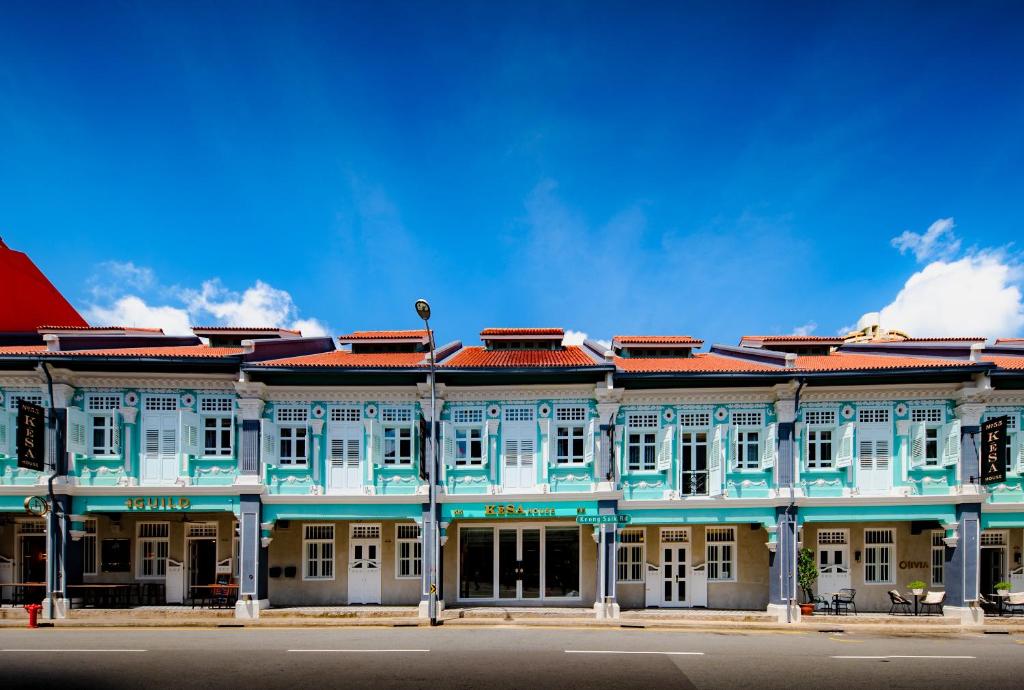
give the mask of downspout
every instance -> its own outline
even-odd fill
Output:
[[[785,511],[787,526],[789,522],[792,510],[795,506],[794,472],[796,455],[795,450],[796,438],[795,429],[796,419],[799,412],[801,390],[807,384],[804,378],[798,378],[794,401],[794,428],[790,443],[793,448],[792,458],[794,462],[791,466],[791,475],[788,488],[790,501]],[[798,550],[797,537],[798,531],[794,524],[793,545],[793,555],[792,564],[794,569],[793,573],[794,585],[797,576],[798,560]],[[786,608],[787,618],[787,624],[792,622],[793,588],[787,588],[787,604]],[[785,577],[780,568],[780,580]],[[784,583],[780,581],[780,590]]]

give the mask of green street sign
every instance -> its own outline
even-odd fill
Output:
[[[588,516],[584,515],[576,517],[576,523],[581,524],[628,524],[631,520],[631,516],[627,515],[602,515]]]

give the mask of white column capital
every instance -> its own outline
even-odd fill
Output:
[[[263,410],[265,406],[265,401],[258,398],[242,398],[238,400],[239,406],[239,415],[241,419],[249,421],[261,419]]]
[[[984,403],[966,402],[959,405],[955,408],[956,415],[960,418],[962,426],[976,426],[980,425],[980,419],[985,409]]]
[[[786,398],[777,400],[774,404],[777,420],[780,423],[794,423],[796,419],[796,402],[794,398]]]
[[[621,404],[617,402],[598,402],[597,407],[599,422],[603,424],[611,423],[614,424],[614,420],[617,415],[620,408]]]
[[[121,417],[125,424],[134,425],[137,419],[138,407],[122,407],[120,410]]]

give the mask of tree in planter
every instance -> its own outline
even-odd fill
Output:
[[[802,548],[798,554],[797,575],[798,584],[804,593],[807,603],[813,603],[814,599],[813,588],[818,576],[818,569],[816,564],[813,550],[809,548]]]

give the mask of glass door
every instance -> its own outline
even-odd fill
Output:
[[[686,575],[688,561],[687,554],[688,550],[687,545],[669,544],[663,546],[663,560],[662,564],[663,578],[663,605],[668,606],[684,606],[687,602]]]
[[[498,597],[504,599],[514,599],[519,598],[519,586],[521,569],[519,556],[518,529],[500,529],[498,544]]]
[[[541,545],[540,528],[503,528],[498,530],[498,598],[507,599],[535,599],[540,597]]]

